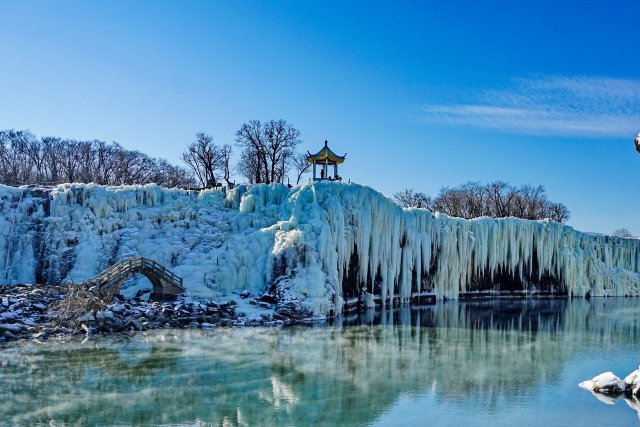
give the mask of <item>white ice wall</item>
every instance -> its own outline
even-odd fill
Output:
[[[535,286],[534,264],[540,267],[536,275],[555,278],[571,295],[638,295],[640,291],[640,240],[588,235],[554,222],[483,218],[467,221],[416,209],[404,210],[375,190],[361,185],[324,182],[289,189],[283,185],[240,187],[225,194],[211,190],[197,194],[153,185],[114,187],[77,184],[56,186],[49,195],[29,194],[29,190],[0,187],[0,283],[34,282],[39,276],[48,280],[83,281],[120,258],[139,255],[157,260],[180,276],[191,293],[203,297],[239,289],[263,290],[283,273],[287,278],[280,281],[291,297],[299,299],[318,315],[342,307],[343,284],[351,256],[357,246],[359,281],[363,284],[379,273],[382,300],[397,296],[406,302],[411,296],[413,280],[425,291],[452,298],[467,290],[472,278],[506,272],[528,287]]]

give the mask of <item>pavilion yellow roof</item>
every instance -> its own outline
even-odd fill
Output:
[[[328,163],[329,164],[340,164],[344,162],[346,155],[342,156],[339,156],[332,151],[328,146],[328,141],[325,140],[325,145],[320,151],[315,154],[307,153],[307,160],[309,164],[314,162],[322,164]]]

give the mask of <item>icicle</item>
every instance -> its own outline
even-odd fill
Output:
[[[206,189],[197,196],[183,190],[146,186],[103,187],[91,184],[64,184],[50,190],[50,217],[46,219],[40,200],[29,197],[14,211],[16,190],[0,186],[0,247],[0,264],[11,283],[36,280],[36,269],[48,262],[51,270],[59,272],[60,280],[84,281],[113,259],[137,254],[150,257],[168,265],[185,278],[186,287],[197,296],[240,289],[264,290],[277,280],[286,280],[289,292],[318,314],[341,309],[345,291],[372,300],[361,293],[375,294],[384,305],[397,298],[406,303],[414,292],[432,291],[437,297],[457,298],[461,292],[477,291],[480,284],[491,291],[498,280],[511,280],[516,287],[551,280],[570,295],[640,295],[640,240],[588,235],[561,224],[545,221],[481,218],[469,221],[418,209],[403,209],[370,187],[324,182],[288,188],[280,184],[239,186],[225,194]],[[351,260],[357,249],[357,289],[344,289]],[[6,234],[15,211],[19,237],[10,245]]]

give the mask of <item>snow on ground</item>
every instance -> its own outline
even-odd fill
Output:
[[[288,188],[282,185],[241,186],[226,193],[209,189],[199,193],[176,189],[164,189],[155,185],[106,187],[90,184],[64,184],[49,190],[0,186],[0,283],[82,282],[121,258],[140,255],[157,261],[182,277],[189,293],[196,298],[218,297],[245,290],[257,295],[269,289],[318,315],[341,310],[345,298],[376,294],[384,301],[396,297],[407,302],[413,294],[430,293],[451,298],[487,286],[497,289],[506,276],[524,290],[557,286],[572,295],[640,295],[640,240],[588,235],[554,222],[483,218],[467,221],[419,209],[404,210],[370,187],[353,184],[324,182]],[[133,278],[130,292],[148,285],[145,278]]]

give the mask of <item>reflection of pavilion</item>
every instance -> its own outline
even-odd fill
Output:
[[[346,155],[342,156],[336,155],[328,146],[328,141],[325,140],[325,145],[318,153],[314,154],[307,153],[307,162],[313,164],[313,181],[334,180],[343,180],[338,174],[338,165],[344,162]],[[328,167],[332,165],[334,168],[333,177],[330,177],[328,173]],[[316,169],[316,165],[320,165],[322,167],[319,179],[317,176]]]

